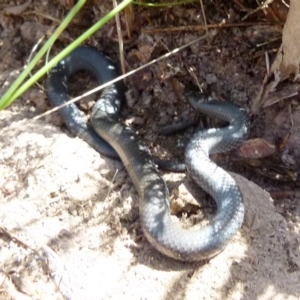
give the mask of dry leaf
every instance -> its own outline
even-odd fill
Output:
[[[19,15],[25,11],[29,6],[31,4],[31,0],[28,1],[21,5],[12,6],[4,8],[3,11],[4,13],[12,15]]]
[[[290,7],[286,23],[283,30],[282,45],[278,51],[277,56],[271,67],[270,72],[265,78],[263,83],[257,96],[253,102],[252,109],[253,113],[257,113],[262,108],[279,101],[283,97],[280,97],[271,101],[268,98],[270,93],[276,90],[277,85],[282,81],[290,77],[294,82],[300,78],[299,68],[300,66],[300,34],[299,36],[300,28],[300,0],[290,0]],[[288,93],[286,97],[291,96]]]
[[[251,159],[258,159],[266,157],[271,155],[276,152],[276,147],[265,140],[260,138],[258,138],[254,139],[248,140],[241,145],[238,149],[234,150],[233,151],[233,152],[237,157]]]

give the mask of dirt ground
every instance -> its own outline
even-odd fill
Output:
[[[274,153],[268,157],[257,159],[237,159],[235,154],[214,158],[226,169],[231,171],[243,193],[246,209],[243,226],[223,252],[209,261],[194,263],[179,262],[168,258],[157,252],[144,238],[139,221],[139,197],[121,163],[102,156],[80,139],[72,136],[64,127],[59,115],[55,113],[37,121],[21,122],[48,110],[50,106],[41,79],[40,86],[34,86],[7,109],[0,113],[0,299],[228,299],[300,299],[300,194],[298,173],[300,158],[300,110],[297,97],[282,101],[252,116],[251,138],[260,138],[277,147]],[[210,122],[202,119],[183,133],[167,136],[159,135],[170,125],[200,120],[184,97],[184,90],[199,81],[204,90],[220,98],[229,99],[243,106],[251,113],[251,102],[266,73],[265,52],[272,59],[280,44],[280,26],[247,25],[223,29],[209,29],[209,39],[200,42],[131,76],[127,81],[126,106],[123,111],[124,119],[145,141],[154,155],[182,160],[185,145],[194,132]],[[15,7],[14,14],[5,14],[6,4],[0,4],[0,72],[1,96],[22,69],[33,47],[42,36],[49,34],[67,12],[69,2],[5,1]],[[149,29],[203,24],[199,4],[165,9],[148,9],[135,7],[135,20],[131,25],[131,37],[124,36],[124,50],[127,70],[132,70],[169,51],[196,39],[205,32],[194,29],[180,31],[154,32]],[[56,53],[111,9],[111,3],[99,1],[99,5],[87,5],[54,46],[50,55]],[[205,1],[206,16],[209,24],[217,24],[224,20],[239,23],[246,12],[236,3],[242,3],[252,9],[256,7],[256,1],[216,1]],[[190,180],[187,175],[164,172],[173,203],[182,203],[183,212],[191,206],[184,201],[190,197]],[[114,21],[110,22],[87,42],[107,52],[115,61],[118,57],[118,46]],[[195,195],[205,200],[193,212],[183,213],[183,218],[197,216],[202,222],[210,218],[214,211],[213,202],[198,187],[193,187]],[[71,82],[72,94],[80,94],[94,86],[93,78],[83,73]],[[247,21],[257,23],[264,19],[264,14],[260,11]],[[90,97],[80,106],[86,111],[92,105],[95,97]],[[121,21],[124,26],[125,20],[123,14]]]

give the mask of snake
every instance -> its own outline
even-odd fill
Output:
[[[213,99],[203,102],[195,96],[188,96],[189,101],[193,108],[208,116],[221,119],[227,122],[226,127],[200,130],[194,135],[188,143],[185,150],[185,165],[189,176],[215,200],[217,208],[216,212],[207,225],[200,227],[185,228],[170,212],[169,191],[147,147],[139,137],[122,121],[121,112],[125,97],[123,83],[119,81],[108,86],[102,93],[93,107],[88,124],[76,105],[72,104],[64,107],[59,110],[67,126],[73,134],[78,136],[91,145],[97,151],[111,158],[120,158],[139,195],[139,211],[140,223],[144,234],[151,245],[164,255],[180,261],[199,261],[212,258],[223,250],[240,228],[243,221],[245,208],[241,191],[233,178],[229,174],[210,159],[210,155],[228,151],[238,146],[247,138],[250,128],[249,117],[245,109],[230,102]],[[57,64],[49,73],[47,81],[47,89],[49,98],[54,107],[65,103],[70,97],[68,91],[68,80],[70,76],[79,70],[85,70],[94,75],[100,85],[118,77],[118,71],[111,59],[95,48],[87,46],[80,46]]]

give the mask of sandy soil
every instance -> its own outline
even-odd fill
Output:
[[[275,164],[278,172],[297,170],[299,158],[300,109],[294,99],[278,104],[253,118],[252,137],[262,137],[273,143],[291,134],[283,150],[251,167],[243,161],[233,163],[230,157],[222,161],[226,168],[241,173],[233,175],[242,191],[246,207],[245,219],[241,229],[223,252],[209,261],[194,263],[177,262],[158,253],[144,238],[139,222],[137,193],[121,163],[101,156],[84,142],[71,136],[61,125],[58,115],[24,124],[20,120],[29,119],[49,108],[47,97],[41,87],[34,87],[6,110],[0,112],[0,276],[0,299],[238,299],[300,299],[300,258],[299,254],[300,236],[300,196],[298,182],[281,177],[273,177]],[[166,125],[194,118],[195,114],[182,97],[183,87],[194,81],[187,70],[191,67],[206,89],[224,97],[228,97],[247,108],[265,73],[262,60],[253,58],[257,53],[254,46],[247,40],[247,34],[239,28],[219,32],[212,43],[197,44],[174,57],[161,62],[131,78],[128,83],[127,106],[124,111],[124,117],[149,145],[152,152],[159,155],[181,157],[185,143],[192,134],[192,128],[183,135],[160,137],[156,130]],[[20,70],[31,48],[42,33],[46,32],[51,24],[40,17],[36,19],[11,17],[0,15],[0,24],[2,28],[0,53],[4,59],[0,63],[1,95]],[[134,41],[126,50],[127,65],[133,68],[171,48],[181,45],[197,37],[197,33],[161,34],[135,34]],[[172,198],[185,199],[190,181],[184,174],[172,174],[164,173]],[[110,45],[105,37],[109,31],[112,41],[114,24],[110,23],[91,42],[108,51],[112,57],[116,56],[118,44]],[[40,9],[58,18],[65,7],[49,4]],[[75,24],[59,41],[63,44],[83,29]],[[201,210],[208,219],[213,211],[213,206],[206,196]],[[93,10],[92,22],[107,11],[108,7],[99,6]],[[181,11],[175,9],[168,12],[174,18],[166,19],[171,25]],[[199,9],[182,10],[190,16],[197,15]],[[163,21],[152,12],[151,19],[159,24]],[[79,84],[73,84],[74,93],[82,92]],[[223,16],[208,16],[215,22]],[[92,12],[91,8],[84,11],[81,17]],[[239,12],[233,7],[236,19]],[[180,22],[187,22],[183,16]],[[34,2],[30,8],[34,11]]]

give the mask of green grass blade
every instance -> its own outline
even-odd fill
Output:
[[[77,13],[85,3],[87,0],[80,0],[72,9],[66,17],[45,44],[39,51],[29,64],[23,71],[15,81],[6,92],[0,100],[0,111],[9,105],[15,100],[12,96],[16,91],[29,74],[34,67],[35,67],[38,62],[51,46],[72,20]]]
[[[10,92],[10,97],[4,97],[7,93],[4,95],[0,101],[0,110],[4,109],[9,105],[17,98],[21,95],[52,68],[55,65],[61,60],[68,54],[93,34],[106,23],[114,17],[118,13],[124,9],[127,5],[131,3],[132,0],[124,0],[104,17],[84,33],[55,57],[36,73],[18,89],[11,93]]]

